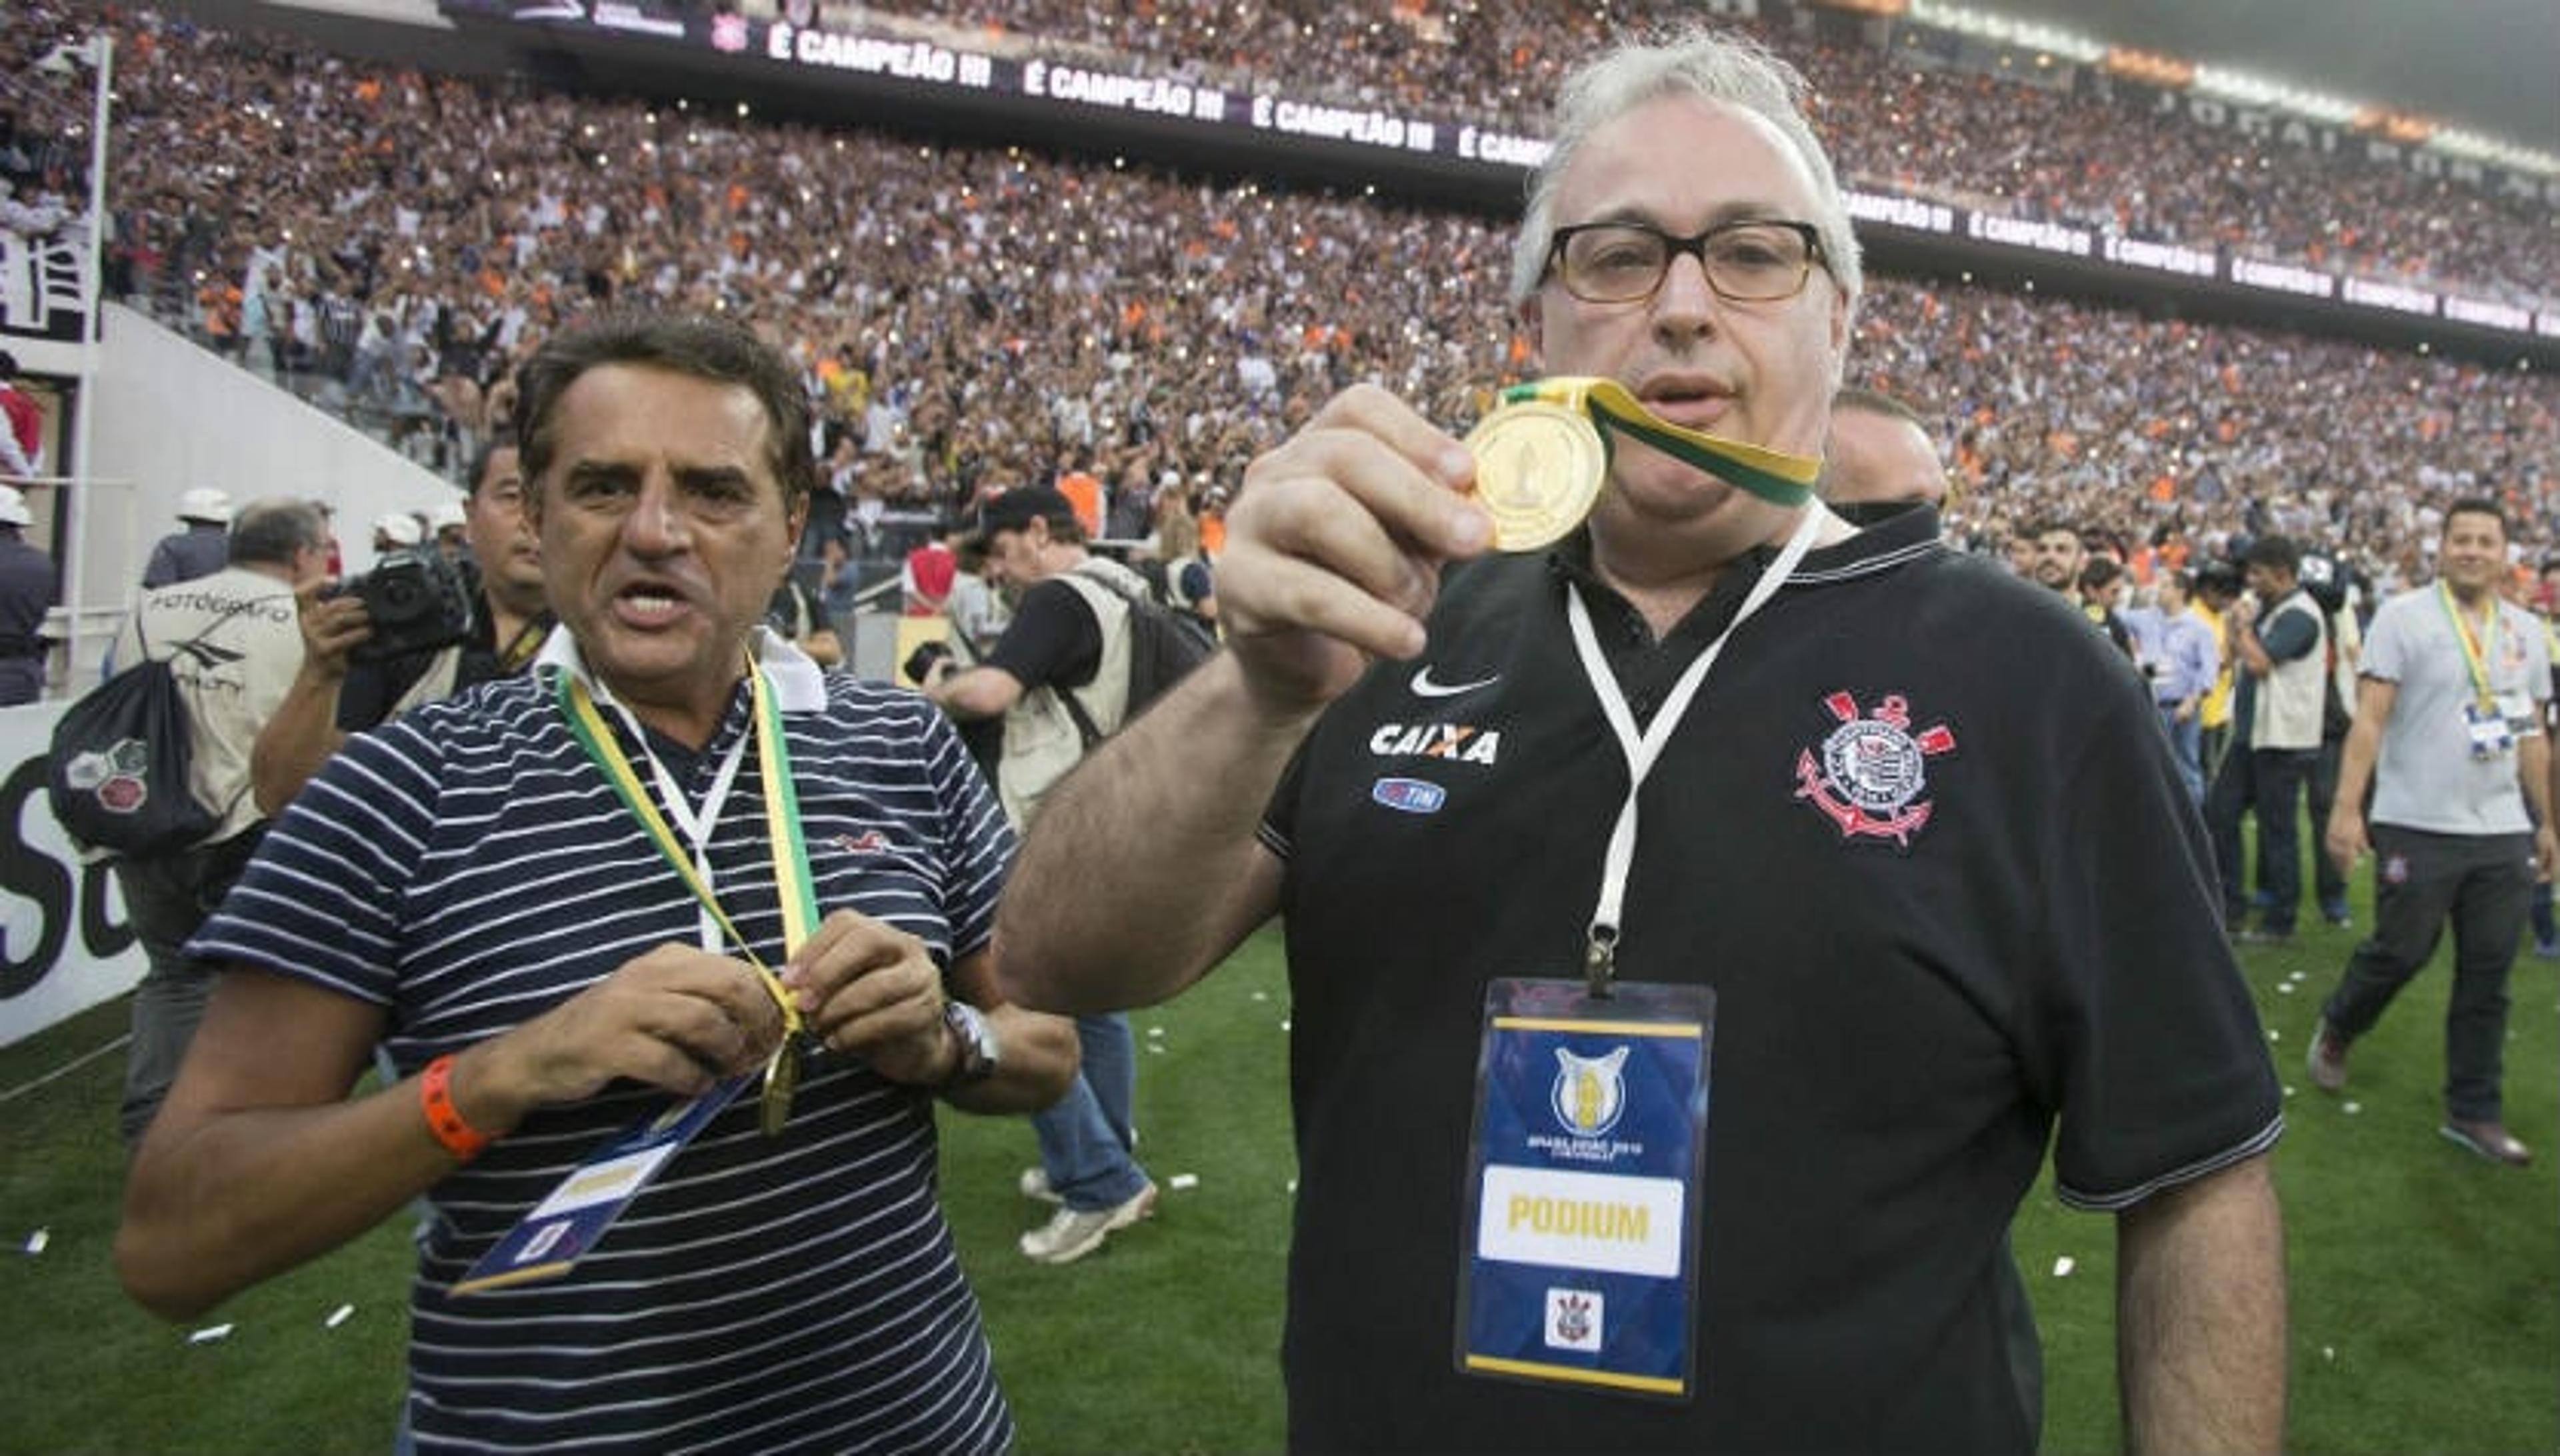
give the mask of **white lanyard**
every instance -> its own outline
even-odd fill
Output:
[[[1637,840],[1639,794],[1646,779],[1717,658],[1736,630],[1779,590],[1807,553],[1830,513],[1819,503],[1810,506],[1779,556],[1755,582],[1732,621],[1683,672],[1646,729],[1640,733],[1618,682],[1601,651],[1579,586],[1568,589],[1568,621],[1585,674],[1627,758],[1631,782],[1608,845],[1598,902],[1590,926],[1586,966],[1594,997],[1608,997],[1625,896]]]
[[[711,838],[742,762],[747,735],[741,733],[731,742],[699,809],[692,805],[652,748],[646,730],[633,714],[616,700],[606,699],[629,728],[650,770],[665,815],[684,836],[693,853],[697,873],[706,888],[716,884],[708,851]],[[720,951],[727,945],[725,935],[710,907],[698,906],[698,931],[704,950]]]

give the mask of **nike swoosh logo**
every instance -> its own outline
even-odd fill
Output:
[[[1414,674],[1409,685],[1411,692],[1421,698],[1446,698],[1466,694],[1492,685],[1500,680],[1500,674],[1490,675],[1476,681],[1453,685],[1432,681],[1430,666],[1426,664]]]

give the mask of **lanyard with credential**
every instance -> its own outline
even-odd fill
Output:
[[[805,1027],[792,996],[726,914],[635,772],[577,675],[563,670],[556,681],[556,697],[573,735],[602,772],[650,840],[758,974],[782,1013],[787,1035],[765,1070],[761,1120],[767,1136],[779,1132],[797,1079],[796,1044]],[[763,675],[749,659],[748,674],[768,839],[783,922],[786,953],[795,952],[816,928],[815,895],[782,728]],[[673,809],[686,814],[698,840],[706,840],[743,751],[735,744],[699,824],[653,755],[650,763]]]
[[[1592,997],[1610,997],[1626,892],[1637,841],[1639,796],[1644,782],[1718,657],[1737,630],[1781,588],[1811,547],[1829,513],[1818,504],[1808,509],[1779,556],[1752,586],[1732,621],[1682,673],[1646,729],[1639,732],[1623,693],[1599,646],[1580,588],[1568,590],[1568,621],[1585,673],[1628,761],[1630,784],[1607,848],[1599,895],[1590,926],[1585,968]]]
[[[749,1078],[741,1074],[652,1114],[597,1146],[449,1287],[452,1294],[465,1295],[559,1278],[571,1271],[664,1166],[737,1096]],[[611,732],[582,681],[563,669],[555,685],[556,699],[570,730],[663,855],[753,968],[781,1010],[787,1033],[764,1070],[759,1126],[767,1137],[777,1134],[785,1122],[798,1073],[798,1050],[804,1023],[787,990],[717,902],[707,883],[708,860],[699,868],[679,844]],[[781,724],[761,673],[749,657],[753,725],[787,947],[796,950],[815,926],[814,898]],[[648,759],[669,805],[706,856],[709,837],[743,758],[743,741],[733,744],[702,809],[692,809],[653,753]]]
[[[2479,707],[2484,713],[2495,710],[2495,700],[2490,681],[2490,662],[2495,652],[2502,613],[2493,595],[2490,601],[2484,636],[2476,636],[2446,583],[2440,579],[2437,583],[2437,596],[2454,628],[2466,661]]]

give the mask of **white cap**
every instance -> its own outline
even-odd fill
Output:
[[[415,517],[407,513],[394,512],[379,517],[373,525],[377,537],[387,539],[396,547],[414,547],[421,541],[421,529]]]
[[[23,493],[14,488],[0,487],[0,525],[10,525],[24,527],[32,525],[32,517]]]
[[[428,525],[432,531],[439,534],[447,529],[462,529],[466,523],[465,513],[460,503],[455,501],[445,501],[435,506],[428,514]]]
[[[183,521],[197,521],[227,526],[232,518],[231,500],[226,492],[211,488],[197,488],[185,492],[180,498],[176,515]]]

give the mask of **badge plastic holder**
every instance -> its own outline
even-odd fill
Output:
[[[1715,994],[1707,986],[1618,982],[1596,995],[1590,980],[1500,979],[1488,987],[1466,1186],[1456,1333],[1456,1365],[1466,1375],[1681,1402],[1694,1396],[1705,1138]]]

